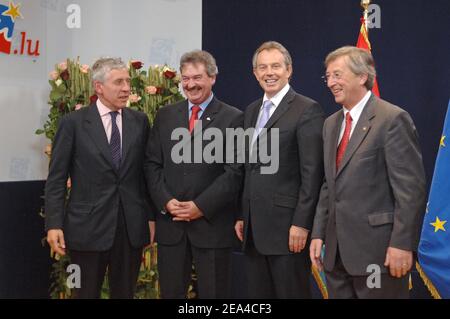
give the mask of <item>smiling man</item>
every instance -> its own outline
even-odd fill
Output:
[[[237,236],[243,243],[248,290],[249,298],[311,298],[309,283],[310,265],[307,249],[308,235],[311,230],[316,206],[323,177],[322,146],[321,134],[324,118],[323,110],[317,102],[297,93],[290,87],[289,82],[292,75],[292,59],[286,48],[277,42],[271,41],[262,44],[255,52],[253,58],[253,73],[264,92],[264,96],[248,106],[244,116],[244,129],[255,127],[255,132],[247,149],[246,158],[257,158],[245,165],[245,178],[242,205],[242,215],[235,225]],[[279,145],[279,169],[272,174],[262,174],[261,169],[264,165],[261,160],[262,155],[258,150],[264,148],[263,143],[273,153]],[[279,130],[279,141],[272,140],[273,135],[270,130]]]
[[[425,176],[416,128],[409,114],[400,108],[378,98],[371,92],[375,76],[374,60],[368,51],[350,46],[340,48],[328,55],[325,61],[326,68],[325,81],[335,100],[343,108],[325,120],[323,133],[324,147],[325,181],[322,187],[313,229],[310,256],[314,265],[321,270],[324,265],[329,298],[405,298],[409,297],[408,284],[408,275],[414,263],[413,252],[417,249],[425,203]],[[380,285],[370,285],[368,278],[374,270],[378,272]],[[325,241],[325,254],[323,262],[320,254]]]
[[[191,132],[193,141],[201,123],[203,131],[212,127],[226,137],[226,129],[241,127],[243,116],[241,111],[218,100],[212,91],[218,72],[215,60],[212,55],[205,51],[196,50],[185,54],[181,57],[180,66],[182,85],[187,100],[161,108],[157,114],[148,147],[149,161],[147,165],[147,177],[151,195],[160,212],[156,217],[156,240],[158,244],[158,262],[159,280],[162,298],[186,298],[193,262],[197,276],[199,298],[231,298],[231,249],[234,237],[233,228],[242,181],[242,165],[226,162],[224,153],[221,161],[211,163],[203,158],[202,154],[194,154],[198,149],[191,143],[187,146],[192,149],[191,156],[203,159],[200,163],[193,161],[179,163],[172,155],[172,150],[179,141],[173,139],[172,134],[182,128],[187,132]],[[200,152],[211,141],[203,140]]]
[[[119,58],[101,58],[92,65],[93,84],[98,100],[89,106],[64,116],[59,125],[53,144],[48,178],[46,183],[45,204],[47,240],[53,251],[61,255],[69,254],[71,263],[80,266],[81,287],[76,287],[73,292],[73,298],[99,298],[104,276],[108,273],[111,298],[133,298],[141,260],[143,246],[150,242],[149,225],[153,237],[154,231],[153,213],[144,178],[144,159],[149,129],[148,118],[144,113],[125,108],[130,94],[130,76],[126,65]],[[67,201],[67,178],[71,177],[71,188]]]

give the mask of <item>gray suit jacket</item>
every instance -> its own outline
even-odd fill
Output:
[[[354,276],[368,275],[367,268],[369,264],[376,264],[380,266],[383,273],[387,272],[384,263],[388,246],[415,252],[417,248],[425,205],[425,176],[416,128],[409,114],[400,108],[372,95],[363,110],[352,135],[345,154],[337,172],[335,162],[339,133],[343,118],[343,110],[338,111],[326,120],[323,128],[324,148],[325,179],[322,189],[314,223],[312,238],[320,238],[325,240],[324,268],[329,272],[333,269],[338,248],[344,266],[348,273]]]

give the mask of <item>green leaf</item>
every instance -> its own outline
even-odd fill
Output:
[[[63,94],[60,91],[56,90],[52,90],[50,93],[50,100],[52,101],[56,101],[62,98]]]
[[[58,86],[55,90],[56,91],[62,93],[60,94],[64,94],[66,92],[67,88],[65,84],[63,82],[62,84]]]
[[[40,135],[44,133],[45,133],[45,131],[41,129],[39,129],[35,131],[36,136],[37,135]]]

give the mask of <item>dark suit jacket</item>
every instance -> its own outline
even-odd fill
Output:
[[[322,108],[318,103],[297,93],[291,88],[273,113],[266,125],[268,135],[260,134],[259,140],[267,139],[269,147],[272,143],[270,133],[270,129],[279,128],[279,170],[274,174],[260,174],[261,163],[246,163],[245,168],[245,178],[242,205],[244,224],[244,249],[247,243],[249,222],[251,223],[253,239],[256,248],[261,254],[270,255],[282,255],[289,254],[289,230],[292,224],[311,230],[320,188],[323,181],[323,157],[321,132],[323,127],[324,115]],[[244,129],[255,127],[262,102],[261,98],[248,106],[245,112]],[[249,157],[247,147],[247,159]]]
[[[312,237],[325,239],[325,250],[324,265],[326,270],[331,271],[335,263],[337,246],[345,268],[349,274],[356,276],[368,275],[366,266],[373,264],[380,265],[383,273],[388,270],[383,266],[388,246],[411,251],[417,248],[425,205],[425,176],[416,128],[409,114],[402,109],[372,95],[363,110],[353,132],[338,171],[335,164],[339,133],[343,119],[343,110],[338,111],[326,120],[323,132],[324,143],[325,181],[322,187]]]
[[[149,243],[149,231],[148,220],[152,218],[150,204],[144,177],[144,158],[149,129],[149,123],[146,114],[126,108],[122,110],[122,159],[119,171],[114,168],[107,138],[96,104],[90,106],[64,116],[61,120],[54,140],[48,178],[46,183],[45,198],[46,229],[63,229],[67,247],[74,250],[87,251],[105,251],[112,247],[115,234],[120,201],[122,204],[130,242],[135,248]],[[66,181],[70,175],[72,186],[69,197],[66,202]]]
[[[237,198],[242,187],[242,165],[222,163],[175,163],[171,157],[172,148],[180,141],[171,139],[171,134],[175,128],[188,128],[188,101],[183,101],[173,105],[165,106],[159,110],[156,117],[147,149],[149,161],[147,165],[146,174],[150,188],[151,196],[160,213],[156,215],[156,242],[170,246],[177,243],[186,235],[194,246],[202,248],[216,248],[231,247],[234,236],[234,223],[237,206]],[[210,128],[216,128],[225,136],[227,128],[242,127],[243,115],[241,111],[213,98],[201,116],[203,130]],[[164,214],[165,204],[173,198],[182,201],[193,201],[203,213],[204,217],[188,222],[173,222],[170,213]],[[210,141],[202,141],[203,149]],[[223,146],[227,142],[224,137]],[[223,158],[225,160],[225,151]]]

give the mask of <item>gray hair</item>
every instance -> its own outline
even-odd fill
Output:
[[[286,48],[281,44],[279,42],[273,41],[267,41],[262,44],[255,52],[252,59],[252,64],[254,69],[256,68],[257,58],[259,53],[265,50],[271,50],[275,49],[279,51],[283,54],[285,62],[286,67],[291,66],[292,66],[292,59],[290,54]]]
[[[340,57],[347,57],[346,64],[355,75],[363,75],[367,74],[367,81],[365,82],[365,86],[369,91],[373,89],[374,81],[376,76],[375,63],[372,54],[367,50],[366,50],[352,46],[344,46],[328,54],[324,62],[326,69],[329,64],[335,60]]]
[[[97,81],[103,83],[105,80],[106,75],[111,71],[114,70],[118,70],[127,69],[127,65],[120,59],[122,58],[111,58],[107,57],[109,58],[101,58],[96,61],[93,65],[91,69],[92,69],[92,82],[93,82]]]
[[[203,50],[194,50],[183,54],[180,60],[180,73],[185,65],[190,63],[195,64],[199,63],[204,65],[209,78],[218,74],[218,69],[215,58],[208,52]]]

